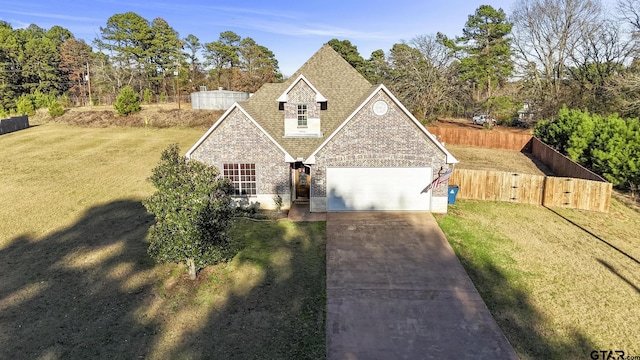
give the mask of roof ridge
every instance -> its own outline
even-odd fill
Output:
[[[285,150],[295,158],[306,157],[312,153],[322,142],[326,135],[331,134],[354,109],[359,105],[358,101],[371,91],[373,85],[328,44],[324,44],[321,48],[302,65],[292,76],[282,83],[266,83],[247,100],[242,106],[272,137],[282,145]],[[320,126],[321,131],[325,136],[316,138],[290,138],[285,137],[284,116],[278,105],[278,98],[293,84],[298,80],[303,75],[307,82],[328,101],[328,107],[322,111]]]
[[[355,75],[368,83],[368,84],[373,85],[361,74],[341,55],[327,43],[324,43],[321,48],[317,51],[295,71],[288,80],[293,79],[297,79],[300,74],[304,74],[303,70],[311,64],[314,64],[317,60],[316,58],[321,56],[326,55],[334,57],[333,61],[341,62],[341,65],[347,65],[348,69]]]

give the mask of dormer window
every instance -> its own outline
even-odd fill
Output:
[[[298,127],[307,127],[308,115],[308,109],[306,104],[298,104],[297,107],[297,111]]]
[[[283,111],[284,119],[284,137],[301,137],[314,138],[323,137],[321,125],[321,110],[327,110],[327,99],[301,74],[296,80],[291,83],[285,91],[276,100],[278,103],[278,108]]]

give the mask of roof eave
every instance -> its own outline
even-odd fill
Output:
[[[265,136],[285,155],[284,160],[286,162],[295,162],[295,160],[257,121],[236,101],[211,127],[187,152],[184,156],[190,159],[192,154],[220,124],[234,109],[237,109],[243,113]]]
[[[301,74],[289,86],[280,96],[277,100],[279,102],[288,102],[288,94],[294,86],[302,80],[315,92],[316,96],[316,102],[326,102],[327,100],[309,80],[305,76]]]
[[[414,123],[418,127],[445,155],[445,162],[448,164],[455,164],[459,162],[437,139],[434,135],[429,132],[388,89],[384,84],[381,84],[373,90],[369,95],[349,116],[343,123],[338,126],[334,132],[309,156],[306,163],[311,164],[311,161],[315,164],[315,156],[331,139],[337,135],[340,131],[379,91],[384,91],[391,99]]]

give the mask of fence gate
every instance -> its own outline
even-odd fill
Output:
[[[551,206],[557,206],[604,212],[609,212],[612,183],[572,178],[548,177],[538,175],[520,174],[505,172],[456,169],[449,180],[449,185],[459,185],[458,198],[479,200],[512,202]]]

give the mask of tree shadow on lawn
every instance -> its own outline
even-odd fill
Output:
[[[640,261],[628,253],[616,246],[612,243],[599,236],[591,231],[565,216],[560,213],[554,209],[547,206],[543,206],[548,210],[564,220],[594,238],[598,240],[612,249],[616,251],[620,254],[626,257],[640,266]]]
[[[524,359],[555,359],[588,358],[591,351],[596,350],[593,344],[587,337],[576,330],[571,330],[570,340],[565,341],[554,335],[555,329],[551,328],[551,319],[547,318],[537,310],[530,300],[530,296],[526,290],[517,286],[490,260],[480,262],[457,252],[457,254],[466,271],[472,280],[495,319],[520,357]]]
[[[599,258],[596,258],[596,260],[613,274],[617,276],[626,283],[630,286],[637,292],[640,294],[640,287],[639,287],[626,277],[619,272],[615,267],[606,261],[603,260]]]
[[[250,265],[261,269],[259,276],[249,282],[251,286],[238,286],[243,291],[230,292],[223,306],[213,308],[201,307],[178,294],[158,294],[164,279],[163,269],[179,269],[175,266],[157,266],[146,252],[148,244],[144,239],[153,220],[139,201],[122,200],[91,208],[72,226],[38,239],[24,235],[16,238],[0,250],[0,359],[46,359],[148,358],[268,358],[299,359],[325,357],[324,315],[325,307],[324,223],[310,223],[301,225],[303,232],[307,229],[314,233],[311,238],[292,234],[286,222],[269,222],[266,226],[249,227],[247,237],[251,239],[234,260],[237,266]],[[204,326],[172,323],[183,308],[193,313],[202,313]],[[185,276],[170,275],[171,279],[190,291],[187,296],[196,297],[198,291],[215,293],[216,289],[197,288]],[[261,244],[263,240],[274,250],[265,252]],[[205,285],[210,286],[211,281],[203,281]]]
[[[242,280],[221,275],[221,281],[227,283],[226,288],[233,289],[222,306],[213,309],[200,326],[183,334],[178,344],[163,355],[169,358],[214,359],[317,359],[326,357],[325,340],[325,311],[326,305],[325,282],[325,223],[254,222],[243,220],[233,236],[242,242],[242,249],[230,265],[232,269]],[[214,294],[216,289],[203,289]],[[198,276],[207,276],[206,270]],[[251,283],[248,288],[241,283]],[[207,275],[216,278],[216,273]],[[254,279],[247,281],[246,275]]]
[[[152,220],[139,201],[122,200],[91,208],[74,225],[39,239],[24,235],[16,238],[0,250],[0,352],[0,358],[10,359],[33,358],[135,358],[145,354],[157,328],[157,323],[140,321],[134,314],[148,297],[154,282],[152,269],[155,265],[146,253],[147,244],[144,239]]]

